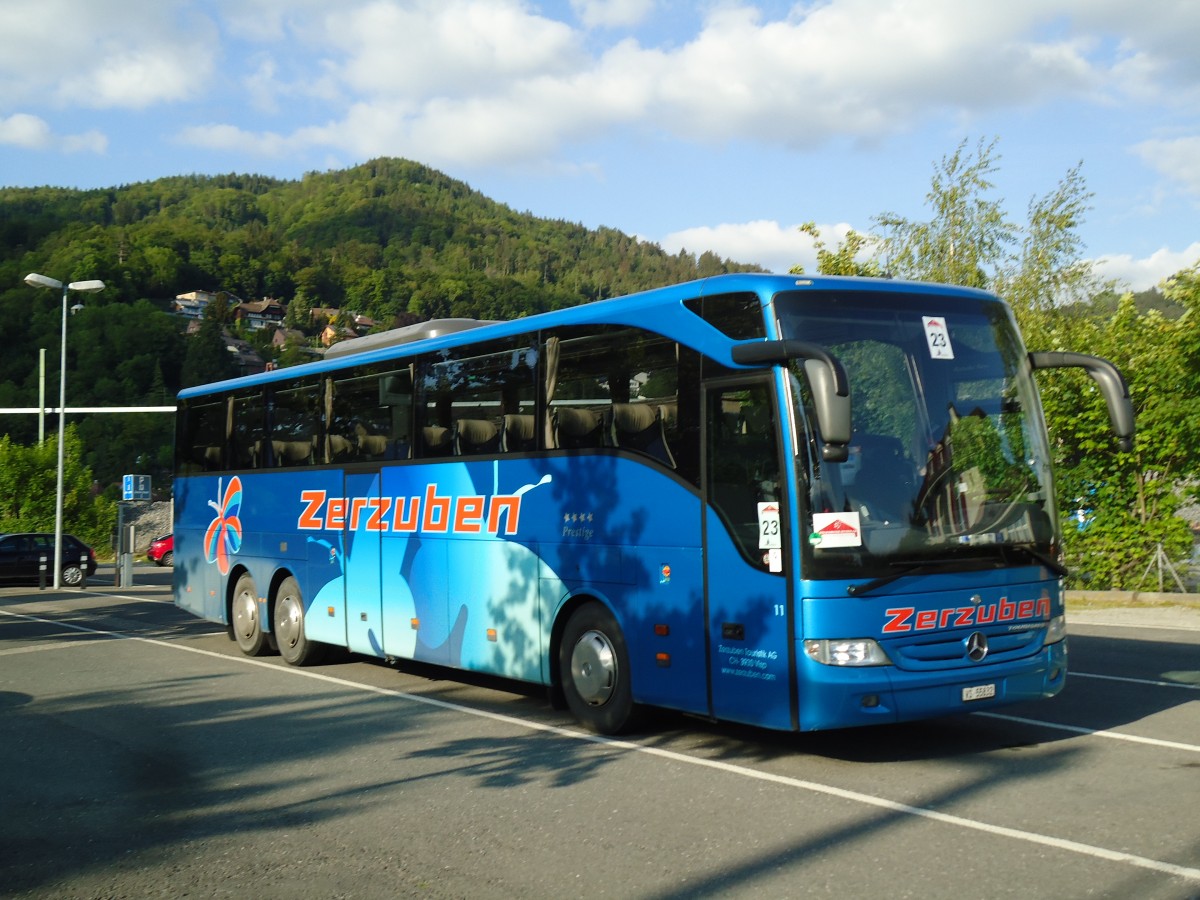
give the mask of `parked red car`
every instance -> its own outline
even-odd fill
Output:
[[[147,555],[150,560],[161,566],[173,566],[173,532],[154,539],[150,545]]]

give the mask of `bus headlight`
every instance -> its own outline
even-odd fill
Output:
[[[805,652],[813,660],[824,665],[841,666],[875,666],[892,664],[880,644],[871,639],[835,640],[810,639],[804,641]]]
[[[1047,625],[1046,635],[1044,643],[1048,645],[1059,642],[1065,639],[1067,635],[1066,619],[1065,615],[1059,615],[1050,619]]]

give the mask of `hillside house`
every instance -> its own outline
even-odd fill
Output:
[[[235,320],[243,322],[249,330],[258,330],[269,327],[276,328],[282,323],[285,313],[285,307],[280,301],[269,298],[258,301],[239,302],[233,309],[233,315]]]

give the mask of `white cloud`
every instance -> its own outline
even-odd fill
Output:
[[[726,223],[715,226],[699,226],[671,233],[658,242],[667,252],[676,253],[685,249],[690,253],[698,255],[707,251],[737,262],[758,264],[772,272],[787,273],[793,266],[801,265],[806,273],[815,273],[817,269],[817,249],[811,236],[800,231],[800,225],[783,226],[774,220],[757,220],[743,223]],[[845,223],[817,226],[823,242],[831,249],[843,240],[852,227]]]
[[[237,38],[255,42],[276,42],[283,41],[315,15],[325,13],[329,7],[328,0],[217,0],[223,29]]]
[[[60,146],[64,152],[71,153],[90,152],[88,153],[102,154],[106,152],[108,147],[108,137],[101,132],[95,130],[91,130],[86,132],[74,135],[68,135],[62,138]]]
[[[552,160],[565,144],[628,126],[667,131],[678,137],[722,142],[751,134],[756,141],[809,149],[841,136],[875,141],[946,114],[973,116],[989,110],[1023,108],[1067,95],[1102,97],[1113,89],[1115,50],[1103,48],[1098,32],[1063,16],[1087,17],[1088,5],[1072,0],[1047,5],[1026,0],[964,6],[956,0],[841,0],[794,7],[788,15],[769,19],[752,6],[721,4],[711,7],[699,31],[679,46],[646,47],[629,37],[589,56],[580,33],[516,0],[421,0],[406,4],[377,0],[329,13],[319,29],[296,27],[308,37],[324,95],[337,85],[356,124],[374,129],[349,135],[352,118],[308,131],[309,137],[348,147],[420,157],[434,164]],[[634,23],[651,11],[651,0],[574,0],[573,7],[586,25]],[[1154,8],[1139,15],[1153,24],[1168,14]],[[1127,62],[1143,51],[1131,45],[1119,54]]]
[[[0,57],[0,108],[5,104],[50,104],[65,107],[142,109],[154,104],[194,97],[213,72],[216,30],[211,20],[185,5],[148,0],[8,0],[0,5],[0,34],[4,35],[5,51]]]
[[[570,0],[572,9],[587,28],[617,28],[634,26],[645,20],[654,8],[655,0]]]
[[[526,78],[566,76],[584,62],[574,34],[568,25],[530,13],[525,4],[508,0],[422,0],[404,5],[383,0],[352,8],[339,8],[326,19],[326,39],[344,55],[329,66],[349,88],[363,96],[415,102],[466,96],[497,96]]]
[[[266,114],[274,114],[280,110],[279,94],[284,90],[277,80],[277,68],[274,60],[270,58],[263,58],[254,71],[243,77],[242,84],[249,101],[254,108]]]
[[[220,151],[246,152],[265,157],[280,157],[296,147],[299,142],[293,138],[288,138],[272,132],[249,132],[235,126],[224,124],[210,124],[184,128],[175,139],[177,143],[203,147]]]
[[[102,153],[106,151],[108,144],[107,137],[100,132],[94,130],[79,134],[62,136],[55,135],[47,122],[40,117],[24,113],[18,113],[6,118],[0,116],[0,145],[8,145],[30,150],[58,149],[68,153],[83,152]]]
[[[630,44],[620,45],[605,60],[588,62],[573,32],[562,23],[535,16],[522,3],[475,0],[423,1],[409,7],[381,1],[328,18],[328,38],[341,56],[317,60],[327,95],[336,92],[349,99],[341,104],[345,112],[339,119],[295,129],[283,140],[291,146],[335,148],[353,156],[402,155],[438,166],[536,163],[555,159],[564,141],[593,134],[614,124],[635,121],[644,115],[647,88],[637,72],[626,72],[624,55]],[[300,93],[300,88],[283,86],[274,62],[262,62],[247,85],[260,108],[269,108],[278,95]],[[277,139],[240,130],[221,133],[222,142],[253,150],[276,146]],[[210,135],[196,141],[207,145],[215,138]]]
[[[1181,251],[1172,251],[1163,247],[1145,259],[1136,259],[1127,254],[1105,255],[1092,260],[1094,271],[1103,278],[1116,280],[1119,288],[1137,291],[1147,290],[1160,284],[1164,279],[1200,264],[1200,240]]]
[[[42,118],[28,114],[18,113],[6,118],[0,118],[0,143],[30,149],[40,149],[49,145],[52,139],[50,127]]]
[[[993,110],[1023,109],[1070,95],[1113,101],[1130,83],[1152,81],[1156,73],[1179,70],[1178,57],[1189,57],[1172,12],[1152,6],[1132,14],[1121,5],[1090,0],[1011,0],[1003,4],[963,4],[957,0],[838,0],[797,6],[772,18],[748,4],[716,3],[702,10],[701,27],[674,45],[647,46],[628,36],[596,51],[583,32],[541,13],[529,0],[351,0],[332,11],[308,0],[291,4],[278,0],[229,1],[224,26],[265,49],[287,35],[297,41],[286,58],[281,52],[242,54],[248,61],[241,82],[256,110],[284,117],[297,100],[319,100],[334,111],[326,122],[276,126],[274,135],[241,133],[243,147],[335,150],[357,157],[383,154],[409,156],[436,166],[519,164],[526,167],[564,161],[564,147],[598,137],[626,139],[622,129],[711,142],[746,140],[808,150],[844,138],[873,142],[950,115],[957,124]],[[92,70],[91,104],[145,104],[193,90],[197,81],[164,67],[142,40],[101,77]],[[654,0],[570,0],[584,27],[632,26],[654,12]],[[1117,49],[1106,36],[1128,27],[1130,36]],[[200,52],[201,73],[214,64]],[[85,95],[83,83],[62,81]],[[105,7],[121,0],[96,0]]]
[[[1085,54],[1086,42],[1080,39],[1036,40],[1030,35],[1050,17],[1030,4],[964,4],[934,0],[882,3],[872,0],[839,0],[806,8],[796,7],[788,18],[764,22],[755,8],[719,7],[692,41],[665,57],[664,76],[657,81],[660,112],[679,133],[716,139],[740,132],[756,133],[764,140],[803,147],[818,145],[835,135],[873,138],[901,131],[948,110],[971,111],[1019,107],[1059,95],[1094,90],[1102,75]]]
[[[1200,135],[1171,139],[1154,139],[1141,142],[1133,147],[1133,151],[1148,165],[1170,180],[1177,183],[1190,193],[1200,195]]]
[[[756,263],[773,272],[784,273],[799,263],[807,273],[817,273],[817,249],[811,237],[799,231],[800,225],[784,226],[774,220],[758,220],[742,223],[726,223],[714,226],[697,226],[668,234],[657,242],[668,252],[675,253],[684,250],[697,255],[706,250],[741,263]],[[1095,273],[1102,278],[1116,280],[1118,288],[1138,291],[1150,289],[1172,275],[1200,264],[1200,240],[1180,251],[1161,249],[1145,259],[1135,259],[1130,255],[1105,255],[1092,260]],[[817,226],[822,241],[828,249],[836,249],[853,227],[846,223]]]
[[[93,108],[124,108],[141,109],[161,103],[187,99],[198,89],[203,76],[207,74],[208,60],[199,59],[196,66],[181,65],[177,54],[168,47],[125,51],[96,61],[84,70],[62,77],[56,93],[62,100]]]

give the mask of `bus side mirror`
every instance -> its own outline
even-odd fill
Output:
[[[825,462],[844,462],[848,459],[851,434],[851,407],[849,394],[839,395],[836,389],[834,374],[829,366],[818,360],[806,359],[804,364],[806,373],[812,387],[818,423],[823,441],[822,457]]]
[[[1078,367],[1084,368],[1098,385],[1105,399],[1113,432],[1117,438],[1119,450],[1130,453],[1133,448],[1133,438],[1135,431],[1135,417],[1127,383],[1119,369],[1111,362],[1102,358],[1085,354],[1066,352],[1032,352],[1028,355],[1032,369]]]
[[[848,459],[851,430],[851,408],[848,378],[840,361],[826,349],[818,345],[796,340],[776,340],[772,341],[758,341],[735,345],[731,351],[733,362],[744,365],[766,365],[787,364],[793,359],[804,359],[805,371],[812,389],[818,426],[822,440],[822,459],[827,462],[843,462]]]

